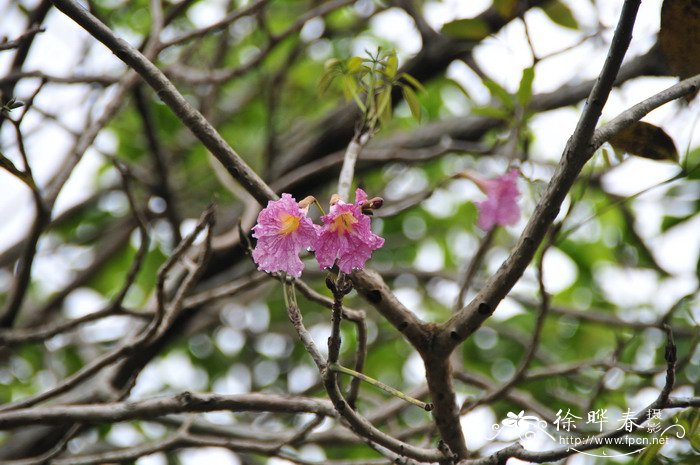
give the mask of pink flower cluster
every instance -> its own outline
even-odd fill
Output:
[[[461,176],[471,180],[487,195],[487,199],[476,203],[479,213],[477,224],[480,228],[487,231],[498,225],[504,226],[509,225],[514,225],[518,220],[520,216],[520,209],[517,203],[518,198],[520,194],[517,186],[518,170],[514,169],[494,179],[482,179],[469,172],[462,172]]]
[[[354,269],[362,269],[374,250],[383,246],[385,240],[372,232],[370,218],[362,212],[362,207],[367,201],[367,195],[363,190],[357,189],[355,203],[349,203],[339,200],[332,207],[327,215],[322,216],[323,226],[314,225],[307,215],[309,206],[301,207],[290,194],[283,194],[280,200],[268,202],[268,206],[259,213],[257,223],[253,229],[253,235],[257,240],[257,244],[253,251],[253,258],[259,269],[268,272],[282,271],[299,278],[304,267],[299,257],[302,248],[309,248],[316,251],[316,257],[321,269],[331,267],[337,262],[341,272],[350,273]]]
[[[485,181],[485,192],[487,195],[487,200],[476,203],[479,213],[478,226],[485,230],[490,230],[496,225],[513,225],[517,223],[520,215],[520,209],[517,203],[517,200],[520,194],[517,187],[517,180],[519,173],[517,170],[513,169],[505,174],[495,179],[490,179]]]

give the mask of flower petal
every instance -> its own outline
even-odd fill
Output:
[[[384,245],[384,239],[371,232],[371,219],[362,213],[360,205],[367,200],[367,194],[361,189],[356,190],[356,204],[350,204],[340,201],[331,207],[330,213],[321,218],[324,223],[315,246],[317,260],[321,268],[331,268],[337,259],[340,270],[345,273],[350,273],[355,269],[363,269],[366,262],[371,256],[373,251]]]
[[[300,208],[297,202],[290,194],[284,193],[278,201],[269,201],[267,206],[259,213],[257,222],[253,229],[253,236],[258,240],[252,254],[253,258],[259,269],[268,272],[282,271],[296,277],[300,276],[304,266],[303,262],[299,259],[299,254],[302,248],[311,247],[316,243],[318,235],[318,229]]]

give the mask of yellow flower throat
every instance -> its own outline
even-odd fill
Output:
[[[282,213],[280,217],[281,223],[281,227],[278,234],[284,235],[288,235],[292,233],[297,230],[300,224],[301,218],[296,216],[290,215],[286,213]]]
[[[348,232],[352,232],[354,225],[359,222],[351,212],[344,212],[337,216],[330,227],[331,231],[337,232],[339,236],[344,234]]]

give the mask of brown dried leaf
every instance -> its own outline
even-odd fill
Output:
[[[626,128],[609,140],[610,144],[617,150],[634,155],[654,160],[669,160],[678,162],[679,156],[673,140],[663,129],[649,123],[639,121]]]
[[[664,0],[661,12],[661,22],[658,40],[661,50],[672,73],[684,79],[700,74],[700,0]],[[688,97],[689,101],[695,96]]]

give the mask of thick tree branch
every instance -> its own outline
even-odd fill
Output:
[[[595,127],[613,85],[632,36],[632,30],[641,0],[626,0],[624,5],[607,58],[600,75],[593,88],[578,124],[564,151],[561,161],[534,213],[507,260],[501,266],[472,301],[442,326],[437,345],[447,353],[451,352],[458,344],[470,335],[495,311],[496,307],[517,282],[530,262],[548,230],[558,213],[562,202],[584,165],[593,154],[595,149],[591,144]]]
[[[332,405],[328,401],[303,397],[292,397],[269,394],[218,395],[185,392],[175,396],[137,401],[96,404],[54,406],[47,407],[25,408],[0,413],[0,429],[4,430],[33,424],[62,424],[79,422],[92,424],[111,423],[136,419],[148,419],[171,414],[191,412],[208,412],[224,410],[235,412],[270,412],[293,413],[312,413],[332,417],[336,415]]]
[[[372,270],[366,269],[353,272],[350,278],[355,289],[371,304],[378,310],[380,314],[396,328],[419,351],[427,350],[427,345],[430,338],[430,326],[421,320],[412,312],[399,302],[397,298],[385,283],[379,274]]]

